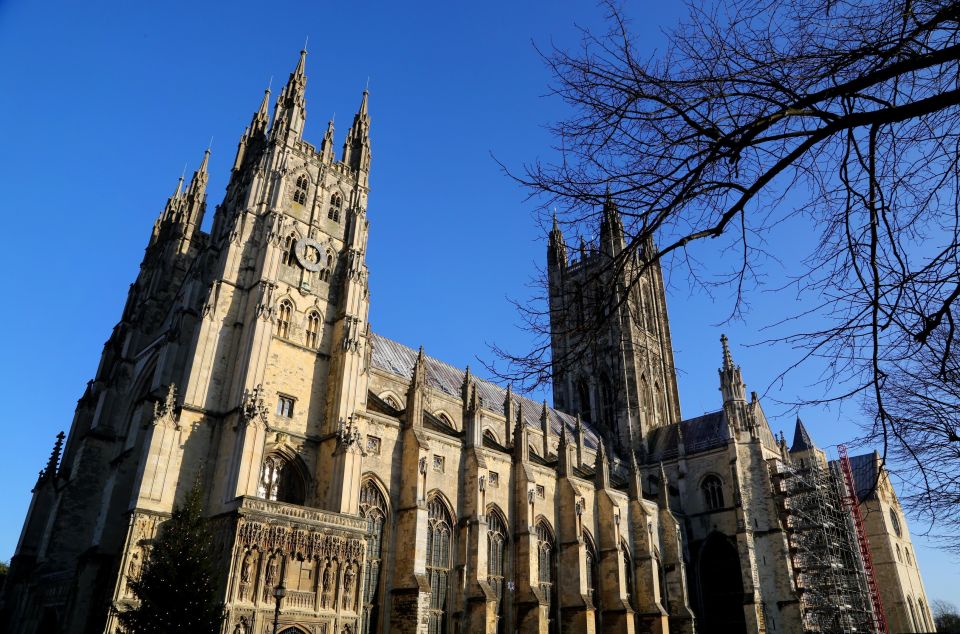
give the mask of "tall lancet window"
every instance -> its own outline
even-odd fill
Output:
[[[309,180],[305,174],[298,177],[296,182],[296,186],[293,199],[295,202],[305,206],[307,199],[307,192],[309,184]]]
[[[541,591],[548,601],[549,630],[552,634],[559,631],[559,621],[556,612],[557,608],[556,559],[553,533],[542,519],[536,526],[538,557],[538,578]]]
[[[292,303],[288,300],[283,300],[279,303],[277,322],[277,336],[284,338],[288,338],[289,335],[293,309]]]
[[[328,212],[328,218],[339,223],[342,209],[342,197],[338,194],[335,193],[331,198],[331,203]]]
[[[488,545],[488,556],[487,571],[488,581],[495,590],[498,602],[497,608],[498,618],[498,632],[502,632],[504,627],[503,609],[504,582],[506,563],[506,551],[507,533],[506,524],[502,516],[497,510],[492,509],[487,513],[488,525],[487,541]]]
[[[306,346],[310,348],[317,348],[319,344],[320,327],[321,321],[319,313],[315,311],[312,311],[308,314],[306,328]]]
[[[382,551],[384,532],[387,516],[387,507],[385,499],[379,489],[372,480],[367,480],[361,488],[360,501],[360,514],[367,519],[371,530],[364,576],[363,607],[365,617],[363,621],[363,634],[377,632],[379,623],[380,597],[380,573],[382,569]]]
[[[282,265],[291,267],[295,265],[296,261],[295,251],[296,237],[294,234],[289,234],[284,240],[282,245],[281,262]]]
[[[428,522],[426,567],[427,577],[431,591],[428,626],[428,634],[442,634],[446,631],[445,622],[446,601],[449,587],[449,579],[452,566],[451,556],[452,528],[452,520],[443,502],[436,495],[428,502]]]

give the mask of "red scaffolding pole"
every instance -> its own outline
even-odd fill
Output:
[[[858,543],[865,570],[872,605],[875,627],[877,634],[888,634],[888,630],[874,568],[869,543],[865,531],[850,460],[845,445],[841,444],[838,448],[841,468],[844,475],[847,490],[844,500],[853,518]]]

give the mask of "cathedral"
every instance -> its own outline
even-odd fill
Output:
[[[196,480],[202,482],[225,613],[223,634],[524,633],[683,633],[920,632],[934,629],[905,519],[889,479],[874,453],[830,462],[798,419],[792,445],[772,432],[756,393],[749,395],[726,338],[718,347],[718,410],[687,420],[681,414],[663,280],[652,243],[630,260],[640,282],[620,284],[630,272],[605,266],[626,244],[616,205],[604,204],[596,238],[572,248],[555,225],[547,249],[553,359],[579,355],[554,377],[552,408],[371,330],[366,259],[371,146],[368,92],[364,92],[338,157],[332,121],[318,147],[304,140],[307,53],[303,50],[271,113],[269,89],[240,139],[226,192],[204,230],[209,149],[188,184],[181,181],[155,221],[136,280],[65,436],[61,434],[37,480],[0,604],[0,630],[17,634],[120,633],[115,615],[137,604],[129,582],[137,578],[166,519]],[[584,353],[576,334],[600,288],[623,293]]]

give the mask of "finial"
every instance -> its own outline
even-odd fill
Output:
[[[723,352],[723,369],[732,369],[734,366],[728,343],[728,339],[725,334],[721,334],[721,341]]]
[[[364,91],[365,93],[369,93],[369,88],[370,78],[368,74]]]
[[[307,50],[307,48],[309,40],[309,35],[307,35],[306,37],[305,35],[305,40],[304,45],[302,51],[305,53]]]
[[[271,75],[268,82],[268,86],[266,90],[267,93],[269,94],[272,88],[272,85],[273,75]]]

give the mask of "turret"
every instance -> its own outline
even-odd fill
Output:
[[[305,94],[306,80],[305,69],[306,49],[300,51],[300,57],[295,70],[291,73],[288,81],[280,93],[275,108],[274,119],[270,134],[272,141],[290,143],[301,139],[306,116],[305,103]]]
[[[549,460],[550,442],[550,428],[549,415],[546,400],[544,400],[542,408],[540,422],[541,422],[542,442],[542,456],[544,460]]]
[[[565,269],[567,264],[567,254],[566,247],[563,235],[559,227],[556,215],[554,213],[552,230],[549,235],[547,260],[548,264],[552,271],[555,268],[561,270]]]
[[[251,146],[258,146],[265,140],[269,121],[269,103],[270,91],[268,87],[265,91],[258,110],[254,114],[250,124],[245,130],[238,143],[238,147],[232,171],[238,171],[242,166]]]
[[[364,90],[360,107],[354,118],[353,123],[344,142],[342,161],[358,174],[361,181],[365,184],[369,174],[371,154],[369,133],[370,129],[370,118],[368,112],[368,100],[369,94],[368,90]]]
[[[602,215],[600,227],[600,252],[610,257],[614,257],[622,251],[625,247],[624,230],[620,214],[608,189],[606,195]]]
[[[595,486],[599,489],[604,489],[609,488],[610,482],[609,465],[603,440],[599,438],[595,464]]]

